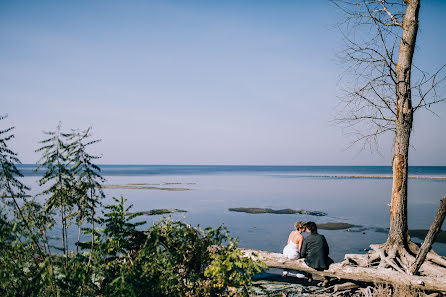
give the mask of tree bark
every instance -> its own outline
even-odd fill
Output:
[[[420,0],[406,0],[406,10],[403,23],[403,31],[399,49],[398,62],[396,66],[396,90],[397,108],[395,132],[393,155],[393,181],[390,214],[390,229],[387,243],[392,246],[397,245],[406,245],[408,237],[407,216],[407,198],[408,154],[413,118],[413,110],[411,96],[411,68],[418,28],[418,17],[420,5]]]
[[[359,285],[351,282],[349,282],[342,284],[338,284],[334,286],[334,292],[337,292],[342,291],[355,289],[359,288]]]
[[[416,257],[415,262],[411,266],[409,270],[413,274],[417,274],[426,257],[428,253],[431,249],[432,245],[436,238],[441,228],[445,218],[446,214],[446,195],[442,199],[434,221],[429,230],[428,234],[427,234],[423,243]]]

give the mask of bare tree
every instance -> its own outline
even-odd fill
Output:
[[[346,17],[340,26],[346,45],[345,49],[341,54],[342,59],[347,62],[348,67],[344,81],[348,86],[341,101],[339,117],[335,120],[355,136],[354,143],[361,143],[364,148],[377,146],[379,136],[387,132],[394,133],[392,164],[393,174],[393,182],[390,209],[390,229],[387,241],[370,258],[370,262],[380,259],[379,265],[409,272],[408,267],[415,261],[413,255],[417,253],[418,247],[410,241],[408,234],[407,200],[408,156],[414,113],[421,108],[431,109],[431,105],[445,100],[438,95],[437,90],[439,84],[446,79],[443,73],[444,65],[433,74],[429,75],[413,65],[419,22],[420,0],[334,0],[333,3],[340,8]],[[438,257],[438,262],[445,263]]]

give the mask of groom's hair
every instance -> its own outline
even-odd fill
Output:
[[[317,234],[317,225],[313,222],[309,221],[311,222],[307,222],[305,225],[306,228],[313,234]]]

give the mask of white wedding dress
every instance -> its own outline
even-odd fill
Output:
[[[297,259],[301,256],[300,255],[298,251],[298,245],[295,243],[291,241],[284,247],[283,251],[283,255],[287,257],[289,259]]]

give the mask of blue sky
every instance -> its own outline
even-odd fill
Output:
[[[1,112],[10,116],[2,125],[16,125],[14,147],[23,163],[35,163],[39,156],[34,152],[43,136],[42,131],[53,129],[60,120],[65,128],[85,128],[92,125],[94,135],[103,141],[93,150],[103,155],[101,163],[114,164],[263,164],[298,165],[390,165],[392,136],[381,139],[381,154],[365,152],[358,153],[358,148],[347,149],[351,140],[343,134],[340,127],[331,125],[340,92],[339,78],[344,68],[334,56],[342,46],[340,33],[332,27],[339,21],[339,14],[327,1],[20,1],[0,0],[0,88]],[[410,159],[412,165],[446,165],[446,103],[436,106],[438,117],[424,111],[416,115]],[[415,62],[430,71],[446,62],[446,38],[444,34],[446,1],[427,1],[421,11],[420,30]]]

